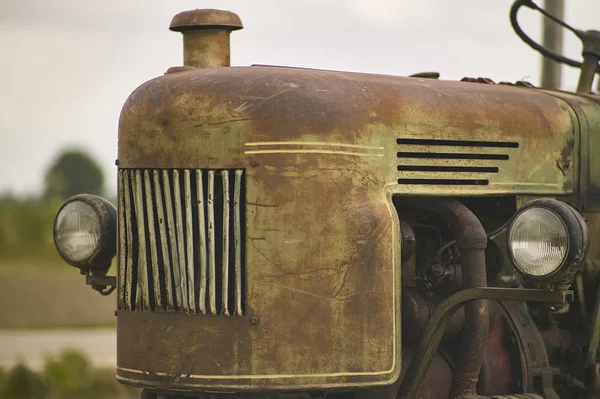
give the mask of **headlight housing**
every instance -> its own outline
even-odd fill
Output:
[[[560,201],[549,199],[532,201],[521,209],[514,217],[508,229],[508,253],[515,267],[525,276],[531,279],[547,283],[570,282],[581,267],[586,256],[589,246],[588,229],[583,217],[572,207]]]
[[[63,204],[57,213],[54,223],[53,232],[55,246],[60,256],[70,265],[80,268],[84,272],[91,271],[95,274],[105,274],[109,267],[112,258],[116,252],[116,209],[111,203],[97,196],[86,194],[81,194],[70,198]]]

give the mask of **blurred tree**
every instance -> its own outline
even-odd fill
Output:
[[[0,398],[23,399],[43,399],[47,397],[46,392],[46,387],[43,381],[35,374],[22,365],[17,365],[7,375],[0,391]]]
[[[101,195],[103,190],[104,177],[101,169],[93,158],[88,154],[79,150],[65,150],[59,156],[46,173],[46,177],[45,198],[57,198],[65,199],[76,194],[85,193]]]

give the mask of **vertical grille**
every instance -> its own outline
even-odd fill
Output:
[[[245,262],[243,242],[245,222],[245,187],[243,170],[157,170],[147,169],[139,170],[121,169],[119,173],[119,309],[135,311],[177,311],[194,314],[242,315],[244,311]]]

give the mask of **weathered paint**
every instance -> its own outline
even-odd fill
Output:
[[[167,73],[173,73],[190,68],[203,68],[226,67],[230,65],[230,32],[244,28],[240,19],[236,14],[228,11],[208,9],[198,9],[179,13],[173,19],[170,26],[170,30],[181,32],[183,36],[184,48],[184,68],[170,69]]]
[[[577,204],[580,209],[584,211],[591,211],[595,212],[600,211],[600,154],[598,150],[600,147],[600,96],[594,95],[581,96],[564,92],[546,92],[549,94],[561,99],[572,108],[573,119],[573,123],[579,126],[581,132],[580,137],[580,150],[574,166],[579,168],[579,172],[580,178],[578,188],[579,203]]]
[[[167,75],[144,84],[131,95],[121,114],[119,141],[119,164],[121,168],[149,168],[244,169],[246,178],[246,313],[243,317],[193,316],[161,312],[118,312],[118,378],[124,382],[177,389],[286,389],[370,386],[387,384],[397,379],[400,369],[400,264],[399,222],[391,201],[393,195],[455,196],[460,195],[572,195],[577,177],[574,167],[566,162],[579,152],[579,126],[574,120],[574,111],[563,100],[528,88],[285,68],[252,67],[196,70]],[[438,172],[398,170],[398,165],[448,166],[443,179],[487,181],[486,185],[398,184],[398,178],[440,178]],[[398,158],[398,152],[444,153],[444,158]],[[426,144],[398,144],[397,139],[427,139],[435,142]],[[518,143],[514,145],[473,145],[477,143]]]
[[[136,124],[137,132],[120,136],[120,167],[180,167],[225,168],[246,167],[250,163],[278,166],[297,159],[312,159],[317,168],[337,163],[344,156],[343,164],[355,164],[363,159],[377,168],[377,178],[382,179],[393,193],[429,195],[441,190],[429,185],[397,186],[397,179],[402,176],[428,178],[432,173],[423,172],[399,173],[397,152],[442,152],[446,153],[508,155],[510,159],[401,159],[403,164],[498,167],[498,173],[447,172],[442,175],[446,179],[485,177],[490,185],[443,187],[444,194],[501,194],[506,193],[567,194],[572,192],[574,177],[573,168],[556,165],[565,156],[578,151],[577,125],[570,108],[564,101],[528,88],[383,76],[283,68],[254,67],[218,69],[180,73],[155,79],[136,90],[123,111],[121,126],[129,131]],[[397,138],[423,138],[435,140],[502,142],[518,142],[518,148],[446,146],[440,149],[425,145],[397,145]],[[147,116],[147,120],[134,116],[140,112]]]

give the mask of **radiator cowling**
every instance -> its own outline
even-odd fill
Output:
[[[138,307],[137,292],[126,297],[127,280],[127,221],[139,223],[127,215],[127,202],[122,199],[119,254],[118,379],[134,385],[180,390],[241,391],[354,388],[391,384],[398,378],[401,365],[399,220],[392,202],[392,195],[428,196],[495,195],[573,195],[578,169],[579,134],[573,111],[561,100],[531,89],[386,76],[286,68],[255,67],[206,69],[168,74],[141,85],[126,102],[119,123],[119,164],[123,197],[136,209],[151,209],[157,200],[143,193],[165,190],[160,176],[167,173],[172,198],[185,196],[187,170],[193,203],[195,173],[228,173],[231,192],[236,171],[243,170],[240,211],[242,313],[235,314],[235,281],[228,285],[228,311],[233,314],[201,312],[199,299],[196,309],[168,305],[161,280],[161,309],[149,293],[150,305]],[[196,272],[202,271],[200,249],[193,248],[190,258],[184,245],[182,258],[199,260],[180,269],[193,276],[194,290],[180,288],[183,293],[200,295]],[[145,255],[149,289],[154,289],[153,266],[159,275],[165,264],[157,250],[155,264],[151,247]],[[194,229],[188,235],[183,200],[181,234],[199,241]],[[228,263],[228,279],[235,274],[235,264]],[[178,197],[174,193],[173,181],[180,181]],[[135,208],[137,197],[150,201]],[[229,263],[238,259],[231,251],[231,230]],[[143,191],[140,197],[131,196],[134,189]],[[216,298],[223,286],[215,285]],[[220,262],[215,258],[215,277]],[[151,185],[146,190],[146,174]],[[152,184],[157,173],[160,182]]]

